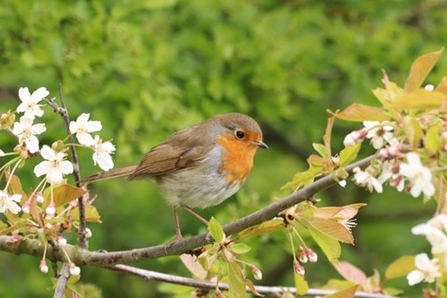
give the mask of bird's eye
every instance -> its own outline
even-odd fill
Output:
[[[235,132],[235,136],[239,139],[243,139],[245,137],[245,133],[242,131],[238,130]]]

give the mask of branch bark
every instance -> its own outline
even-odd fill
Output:
[[[108,266],[119,263],[126,263],[137,262],[146,259],[153,259],[171,255],[180,255],[212,242],[206,233],[189,238],[185,238],[180,240],[169,246],[163,245],[159,245],[129,250],[109,252],[97,251],[88,251],[77,246],[68,244],[64,247],[70,259],[75,263],[82,266],[88,265],[103,266]],[[223,227],[224,231],[228,235],[240,232],[248,228],[274,218],[277,214],[286,209],[310,198],[317,193],[329,187],[337,184],[331,176],[326,176],[282,199],[271,204],[251,214],[241,218],[228,224]],[[39,240],[33,239],[25,239],[19,242],[11,241],[10,236],[0,236],[0,250],[18,254],[28,254],[38,256],[42,256],[44,247]],[[49,245],[47,253],[47,257],[52,261],[66,261],[65,256],[59,251],[55,250]],[[366,167],[376,156],[369,156],[345,168],[350,173],[354,167]]]
[[[104,267],[104,268],[136,276],[148,280],[154,280],[174,284],[183,285],[208,290],[216,289],[216,284],[217,283],[209,281],[183,277],[137,268],[121,264],[116,264],[116,265]],[[272,295],[280,297],[282,293],[289,293],[296,294],[297,289],[293,287],[269,286],[255,286],[257,292],[266,295]],[[397,297],[374,293],[362,292],[360,291],[355,294],[355,298],[397,298]],[[309,289],[305,296],[325,296],[336,292],[332,290],[313,289]],[[219,283],[217,286],[222,291],[228,290],[229,285],[225,283]],[[249,292],[250,288],[246,288],[247,292]]]

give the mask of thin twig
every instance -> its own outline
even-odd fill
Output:
[[[121,272],[139,277],[148,280],[153,280],[197,288],[208,290],[216,289],[216,284],[215,282],[190,278],[162,273],[138,268],[121,264],[115,264],[117,265],[103,267],[111,270]],[[283,293],[291,293],[295,294],[297,291],[295,287],[269,286],[255,286],[256,291],[261,294],[272,294],[280,296]],[[397,297],[374,293],[362,292],[358,291],[355,295],[356,298],[397,298]],[[336,292],[332,290],[310,289],[305,295],[312,296],[325,296]],[[217,286],[219,289],[224,291],[229,289],[229,285],[225,283],[219,283]],[[246,290],[249,292],[250,290],[247,286]]]
[[[70,276],[69,270],[70,268],[68,263],[63,263],[63,265],[59,273],[54,293],[53,298],[62,298],[64,297],[64,293],[66,286],[68,280]]]
[[[69,129],[70,121],[67,109],[63,100],[62,88],[61,86],[60,93],[60,97],[61,107],[55,102],[55,98],[46,101],[63,119],[66,130],[66,132],[69,137],[69,143],[72,144],[76,141],[75,140]],[[82,196],[78,198],[79,218],[79,232],[78,245],[82,248],[88,249],[88,241],[86,235],[86,227],[85,206],[84,201]],[[74,145],[69,146],[72,158],[72,162],[74,170],[73,174],[76,186],[78,187],[82,187],[78,156]]]

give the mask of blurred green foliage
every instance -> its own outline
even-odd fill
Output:
[[[436,50],[446,45],[447,7],[442,0],[411,1],[389,0],[366,1],[340,0],[335,1],[281,0],[240,1],[236,0],[211,1],[139,0],[72,1],[28,1],[3,0],[0,10],[0,110],[13,109],[18,105],[17,89],[26,85],[32,90],[45,85],[55,97],[61,93],[73,119],[83,112],[90,112],[93,119],[103,121],[103,137],[113,139],[117,146],[116,165],[136,163],[147,150],[177,129],[199,122],[214,114],[235,111],[249,114],[260,122],[271,150],[259,152],[254,170],[248,184],[236,197],[220,206],[201,212],[209,218],[212,214],[223,224],[266,205],[276,196],[286,195],[277,190],[296,172],[305,169],[305,159],[312,151],[311,142],[320,142],[326,123],[326,109],[343,108],[355,101],[373,104],[374,98],[370,90],[381,85],[382,69],[386,70],[392,81],[402,84],[414,59],[421,54]],[[382,273],[386,265],[403,254],[420,252],[425,246],[424,240],[412,237],[409,228],[430,215],[433,204],[420,209],[420,201],[389,191],[379,197],[355,188],[329,190],[322,195],[322,204],[335,205],[366,201],[369,205],[359,213],[355,247],[344,246],[343,256],[370,274],[375,267]],[[158,244],[175,236],[171,212],[151,183],[145,181],[128,183],[123,179],[95,184],[94,193],[98,194],[97,204],[104,224],[91,226],[93,233],[89,249],[119,250]],[[0,253],[0,297],[47,297],[51,295],[51,281],[38,270],[39,259]],[[293,285],[291,258],[283,233],[275,234],[250,240],[252,262],[258,264],[264,274],[263,285]],[[163,297],[175,288],[95,268],[82,268],[82,282],[98,285],[104,297]],[[321,257],[319,263],[306,266],[306,272],[313,286],[321,286],[329,277],[339,277]],[[178,274],[189,274],[175,257],[143,262],[136,265],[145,268]],[[188,214],[180,213],[184,232],[193,235],[204,231],[204,227]],[[429,78],[434,85],[446,74],[447,58],[444,54]],[[334,152],[341,148],[341,140],[351,127],[338,122],[333,140]],[[62,134],[60,119],[47,111],[48,130]],[[83,175],[97,170],[90,162],[90,154],[81,153]],[[1,135],[0,148],[13,148],[14,139]],[[21,170],[30,189],[36,180],[28,169]]]

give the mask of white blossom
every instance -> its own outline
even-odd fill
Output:
[[[19,143],[21,144],[25,143],[26,148],[29,152],[34,153],[39,150],[39,141],[36,135],[40,134],[46,131],[45,124],[42,123],[34,124],[32,119],[25,116],[22,116],[19,121],[14,123],[14,126],[12,131],[14,135],[16,135],[19,139]]]
[[[22,195],[18,194],[10,195],[4,191],[0,191],[0,213],[4,213],[7,211],[9,211],[14,214],[19,214],[17,213],[21,211],[21,207],[16,203],[19,203],[21,199]]]
[[[434,186],[431,181],[432,177],[431,171],[427,167],[423,166],[420,160],[419,155],[413,152],[411,152],[406,154],[406,158],[408,163],[401,163],[399,173],[405,177],[409,180],[411,186],[410,193],[413,197],[418,197],[422,193],[428,197],[434,196],[435,190]]]
[[[30,119],[34,119],[37,115],[37,117],[41,117],[44,113],[39,104],[45,97],[49,95],[49,91],[44,87],[39,88],[31,94],[30,93],[28,87],[20,88],[18,93],[19,97],[22,102],[18,107],[17,110],[18,113],[24,113],[24,116]]]
[[[436,278],[441,276],[439,269],[439,260],[435,258],[430,260],[426,253],[422,253],[415,256],[415,264],[417,269],[410,272],[407,276],[407,281],[410,286],[417,284],[423,281],[430,283],[434,282]]]
[[[112,158],[111,159],[111,154],[116,150],[115,147],[110,141],[102,142],[102,141],[97,134],[94,139],[96,143],[92,146],[94,151],[93,155],[94,165],[98,164],[100,168],[106,171],[112,168],[113,168],[114,164]]]
[[[100,121],[93,121],[89,120],[90,114],[84,113],[78,117],[76,121],[71,121],[69,127],[71,133],[75,133],[79,143],[88,146],[94,145],[95,141],[90,134],[92,132],[96,132],[101,130],[102,126]]]
[[[385,144],[390,142],[394,137],[392,132],[393,128],[392,126],[388,125],[383,125],[382,126],[380,122],[372,121],[364,121],[363,123],[368,132],[367,131],[366,137],[367,139],[371,139],[371,143],[373,147],[373,148],[378,149],[382,148]]]
[[[73,172],[73,166],[71,162],[63,159],[67,154],[60,152],[55,152],[53,149],[46,145],[45,144],[40,152],[42,156],[45,160],[40,163],[34,168],[34,172],[37,177],[44,175],[46,175],[47,181],[52,184],[57,184],[62,183],[63,175],[68,174]]]
[[[429,220],[427,223],[420,224],[412,228],[411,232],[416,235],[425,235],[427,240],[428,240],[432,247],[432,253],[435,254],[439,253],[443,254],[447,254],[447,236],[445,232],[447,231],[447,215],[443,214],[440,214]]]
[[[366,171],[362,171],[359,167],[357,167],[353,169],[354,175],[353,179],[357,185],[364,187],[366,187],[371,193],[374,189],[377,193],[381,193],[383,190],[382,183],[374,176],[372,172],[372,168],[368,168]]]

